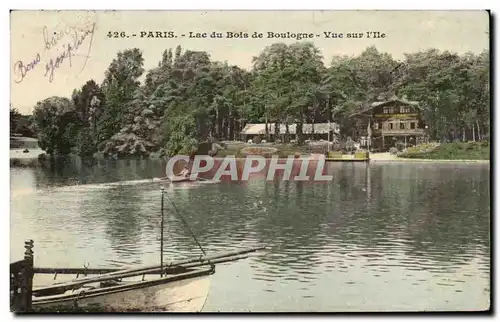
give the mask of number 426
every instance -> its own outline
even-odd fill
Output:
[[[124,31],[119,32],[117,31],[109,31],[107,35],[109,39],[110,38],[126,38],[128,37]]]

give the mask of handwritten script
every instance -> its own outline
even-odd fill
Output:
[[[44,76],[47,77],[49,82],[53,82],[56,71],[67,62],[70,68],[74,66],[73,57],[80,57],[84,58],[79,74],[83,71],[90,57],[94,35],[95,27],[95,22],[82,27],[76,27],[68,26],[63,30],[59,32],[50,33],[48,27],[44,26],[42,32],[44,43],[44,51],[36,53],[33,58],[26,62],[19,60],[14,65],[14,83],[20,83],[34,70],[41,64],[41,56],[45,53],[49,57],[45,64],[45,71]],[[50,53],[52,51],[56,51],[55,55]]]

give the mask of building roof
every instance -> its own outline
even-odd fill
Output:
[[[409,105],[417,107],[419,107],[419,102],[415,101],[409,101],[404,99],[400,99],[396,97],[393,98],[387,101],[375,102],[373,102],[370,106],[370,108],[375,108],[373,107],[381,106],[396,102],[405,105]]]
[[[399,103],[403,105],[407,105],[417,107],[418,109],[422,109],[418,101],[409,101],[405,99],[401,99],[396,97],[394,97],[390,99],[385,101],[381,101],[373,102],[370,104],[359,107],[361,108],[356,112],[351,114],[349,117],[362,114],[371,110],[376,107],[383,106],[393,103]]]
[[[265,135],[265,123],[255,123],[253,124],[247,124],[241,132],[241,134],[248,135]],[[328,133],[328,123],[314,123],[314,132],[320,134],[324,134]],[[311,134],[312,132],[313,124],[303,124],[302,130],[303,134]],[[338,132],[339,128],[338,124],[331,122],[330,125],[330,131]],[[289,134],[296,134],[296,124],[289,124]],[[269,134],[274,134],[275,127],[275,123],[268,123],[269,129]],[[279,129],[282,134],[286,132],[286,128],[285,124],[280,124],[280,129]]]

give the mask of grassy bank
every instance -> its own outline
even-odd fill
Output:
[[[447,160],[490,160],[490,143],[486,141],[481,142],[458,142],[436,145],[424,144],[406,149],[408,150],[397,155],[401,158],[420,159]]]
[[[227,148],[225,150],[221,150],[217,153],[217,157],[223,157],[231,155],[238,157],[244,157],[242,150],[245,148],[258,147],[260,146],[265,147],[276,148],[277,150],[276,154],[284,158],[290,155],[294,155],[298,153],[303,154],[307,154],[311,152],[309,146],[301,146],[294,144],[274,144],[260,145],[254,144],[256,145],[250,145],[243,143],[237,144],[227,144]]]

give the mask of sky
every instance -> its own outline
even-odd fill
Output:
[[[142,50],[146,70],[157,66],[165,49],[181,46],[185,49],[207,51],[213,60],[226,61],[231,64],[247,69],[251,68],[252,57],[256,56],[267,46],[277,42],[293,43],[298,40],[294,38],[270,38],[267,33],[303,33],[312,34],[313,38],[299,41],[312,41],[321,50],[326,66],[334,55],[358,55],[367,47],[374,45],[379,51],[388,52],[396,59],[402,59],[404,53],[415,52],[433,48],[461,53],[470,52],[478,53],[489,48],[489,14],[485,11],[13,11],[11,15],[11,56],[10,60],[11,86],[11,105],[24,114],[30,114],[37,102],[52,96],[70,97],[73,91],[92,79],[99,83],[103,80],[105,71],[118,52],[130,48],[136,47]],[[210,38],[211,32],[221,32],[225,37],[229,31],[247,33],[249,38]],[[189,38],[189,33],[207,33],[207,38]],[[378,32],[386,36],[374,39],[373,33],[367,38],[367,32]],[[328,38],[325,34],[336,34],[342,33],[344,38]],[[362,34],[363,38],[347,38],[348,33]],[[147,36],[168,36],[170,31],[175,38],[163,38]],[[252,33],[262,33],[262,38],[252,38]]]

